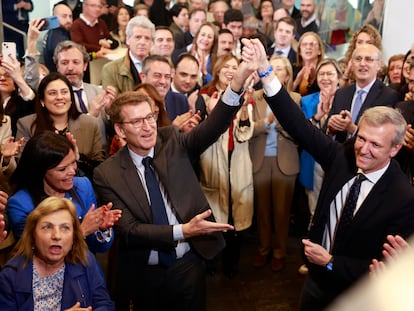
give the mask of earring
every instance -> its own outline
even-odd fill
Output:
[[[41,102],[41,105],[44,109],[45,106],[43,102]]]

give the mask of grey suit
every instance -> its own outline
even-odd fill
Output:
[[[169,250],[174,248],[176,243],[173,239],[172,225],[153,225],[152,220],[151,209],[148,202],[146,194],[129,153],[129,149],[125,147],[94,170],[94,181],[99,198],[104,202],[112,201],[115,208],[121,209],[123,213],[122,218],[114,225],[119,239],[118,248],[115,255],[117,270],[116,288],[118,296],[117,302],[133,300],[137,301],[138,307],[145,309],[150,296],[155,294],[148,288],[156,282],[156,274],[161,272],[168,273],[178,265],[182,265],[180,260],[166,271],[159,267],[148,266],[148,260],[151,249]],[[154,150],[153,166],[166,193],[171,206],[179,222],[183,224],[188,222],[196,215],[210,208],[208,203],[202,191],[191,163],[227,129],[238,107],[231,107],[219,102],[208,119],[188,133],[180,132],[177,127],[169,126],[158,129],[157,141]],[[220,233],[210,235],[200,236],[188,239],[193,252],[206,259],[212,259],[224,246],[224,240]],[[188,276],[183,277],[182,282],[175,280],[176,272],[168,277],[178,289],[182,287],[181,283],[188,280]],[[200,260],[194,257],[191,261],[187,259],[187,274],[192,275],[191,265]],[[183,293],[176,289],[178,297],[174,297],[173,301],[167,299],[169,303],[180,304],[179,300]],[[165,299],[173,293],[165,292],[161,297]],[[161,305],[166,301],[156,301]],[[192,310],[201,310],[193,306]],[[154,306],[153,310],[162,309]],[[204,282],[202,277],[198,282]]]

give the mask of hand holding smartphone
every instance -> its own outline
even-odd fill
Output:
[[[6,62],[13,63],[13,59],[9,56],[12,55],[16,58],[16,43],[12,42],[3,42],[2,45],[2,56],[4,61]]]
[[[44,25],[38,30],[42,31],[52,29],[59,28],[59,22],[57,16],[53,16],[51,17],[43,18],[44,22]]]

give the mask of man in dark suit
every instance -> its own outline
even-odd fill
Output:
[[[262,81],[269,105],[283,127],[302,148],[308,151],[323,168],[325,175],[309,234],[309,239],[303,240],[305,255],[309,262],[309,276],[304,285],[300,306],[300,310],[322,310],[334,299],[369,271],[369,265],[373,258],[381,258],[383,244],[389,234],[397,234],[406,237],[414,231],[414,190],[393,158],[402,146],[406,123],[400,113],[389,107],[375,107],[368,110],[361,117],[356,138],[341,145],[325,135],[308,121],[272,72],[263,76]],[[250,49],[248,61],[256,61],[259,73],[267,72],[269,66],[264,49],[257,40],[246,44],[246,50]],[[347,200],[359,172],[367,178],[362,183],[360,193],[354,195],[354,210],[348,213],[350,204]],[[344,226],[342,217],[348,218],[348,226]]]
[[[286,9],[292,18],[295,20],[301,17],[301,15],[300,10],[296,8],[295,4],[295,0],[282,0],[281,3],[282,3],[282,7]]]
[[[356,124],[364,111],[369,108],[375,106],[388,106],[393,107],[398,102],[399,98],[397,93],[377,79],[377,73],[381,67],[381,52],[373,45],[368,44],[357,47],[354,51],[352,58],[352,68],[355,79],[355,83],[349,86],[339,89],[336,93],[334,97],[328,123],[328,133],[334,135],[335,140],[342,142],[354,134],[357,128]]]
[[[231,225],[215,223],[207,201],[200,188],[198,180],[191,165],[191,161],[198,156],[227,129],[237,111],[244,82],[252,72],[250,64],[240,64],[237,74],[210,115],[208,119],[188,133],[183,133],[176,128],[169,126],[157,129],[155,120],[148,97],[132,92],[123,93],[115,100],[110,109],[110,114],[117,134],[127,141],[127,145],[115,155],[106,161],[95,170],[94,179],[100,200],[112,200],[114,207],[123,210],[123,216],[115,227],[119,241],[116,256],[117,267],[116,296],[117,310],[131,310],[130,305],[136,310],[205,310],[205,268],[203,260],[215,257],[225,244],[220,231],[233,229]],[[161,191],[164,210],[168,217],[168,224],[156,224],[155,201],[149,188],[149,179],[141,161],[148,156],[152,157],[152,167],[155,172]],[[175,253],[176,259],[167,265],[162,259],[166,252]]]
[[[205,102],[203,98],[199,93],[199,88],[198,82],[199,74],[199,64],[197,60],[194,56],[189,53],[185,53],[180,56],[178,60],[175,64],[175,72],[171,86],[171,90],[177,93],[182,94],[187,97],[189,108],[181,112],[181,114],[187,112],[190,108],[193,113],[199,113],[202,121],[206,116],[206,107]]]
[[[29,14],[27,14],[33,10],[33,4],[31,0],[10,0],[6,1],[2,1],[2,13],[3,21],[8,24],[12,26],[25,33],[28,31]],[[22,59],[24,54],[24,44],[22,35],[4,26],[4,41],[16,42],[17,56],[20,59]]]
[[[293,66],[296,62],[297,53],[295,51],[292,46],[292,44],[295,38],[296,30],[296,22],[290,17],[283,17],[276,23],[274,31],[275,42],[269,50],[269,56],[274,55],[281,55],[287,57],[292,65]]]

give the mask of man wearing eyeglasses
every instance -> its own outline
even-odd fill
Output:
[[[335,140],[342,142],[354,135],[357,130],[357,125],[359,118],[366,109],[376,106],[387,106],[394,107],[399,99],[398,93],[386,86],[377,78],[377,74],[381,67],[381,53],[379,49],[373,45],[369,44],[365,44],[355,49],[352,56],[352,71],[355,79],[355,83],[340,89],[336,92],[333,101],[327,129],[328,134],[333,135]]]
[[[97,168],[94,173],[94,181],[100,200],[112,200],[114,207],[123,210],[123,215],[116,228],[119,239],[118,248],[116,252],[116,310],[205,310],[205,268],[204,259],[213,259],[224,246],[224,242],[221,232],[225,230],[233,230],[232,225],[215,223],[208,203],[202,191],[191,163],[227,129],[239,107],[239,102],[243,84],[254,69],[251,64],[242,62],[235,77],[207,119],[187,134],[179,131],[177,127],[168,126],[157,129],[156,122],[148,97],[132,92],[124,92],[112,104],[109,112],[117,134],[127,141],[127,145]]]

